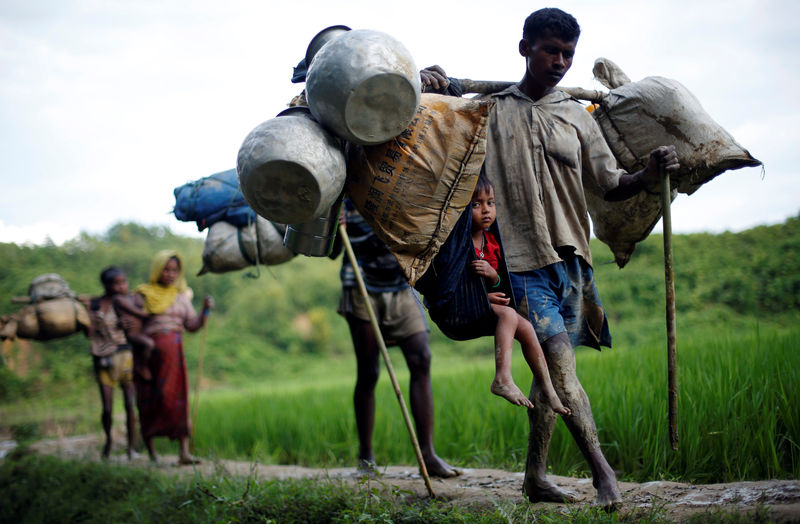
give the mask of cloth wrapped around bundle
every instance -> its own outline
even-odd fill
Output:
[[[65,337],[88,329],[90,322],[86,307],[80,302],[73,298],[56,298],[23,307],[20,311],[13,315],[16,321],[16,337],[39,340],[48,340]]]
[[[283,245],[283,237],[286,229],[284,225],[271,222],[261,216],[257,216],[253,223],[243,227],[237,227],[225,221],[216,222],[209,229],[202,254],[203,266],[198,275],[202,275],[208,272],[219,273],[239,270],[256,264],[271,265],[277,265],[291,260],[296,254]]]
[[[220,221],[224,221],[238,227],[246,226],[255,220],[256,214],[247,204],[240,189],[236,169],[230,169],[185,184],[174,189],[174,194],[176,202],[173,212],[178,220],[188,222],[196,222],[199,232]]]
[[[40,340],[48,340],[65,337],[81,331],[88,330],[90,323],[88,313],[84,304],[77,300],[76,295],[60,275],[53,273],[39,275],[31,281],[27,299],[14,298],[14,301],[31,302],[13,314],[5,316],[0,320],[0,339],[22,338]]]
[[[346,189],[350,199],[377,235],[396,256],[410,284],[414,285],[425,272],[470,201],[485,156],[486,132],[490,102],[422,93],[421,103],[409,127],[394,139],[376,146],[360,146],[351,144],[348,150]]]
[[[649,77],[637,82],[631,82],[618,66],[608,59],[600,58],[595,61],[594,74],[610,91],[595,107],[593,114],[620,166],[629,172],[634,172],[646,166],[650,151],[662,145],[674,145],[681,166],[679,171],[671,176],[674,200],[677,191],[689,195],[724,171],[762,165],[750,153],[736,142],[731,135],[707,114],[695,96],[677,81],[660,77]],[[598,188],[586,186],[586,200],[596,236],[610,247],[620,268],[629,261],[637,243],[647,237],[662,215],[661,195],[642,193],[630,199],[618,202],[606,202]]]

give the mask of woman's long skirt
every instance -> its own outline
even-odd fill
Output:
[[[181,333],[175,332],[154,334],[155,348],[147,364],[153,378],[149,382],[136,375],[134,379],[137,396],[137,406],[139,411],[141,431],[144,439],[159,436],[164,436],[174,439],[190,436],[190,428],[188,389],[188,380]]]

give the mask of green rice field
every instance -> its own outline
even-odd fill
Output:
[[[785,330],[759,328],[755,323],[746,329],[732,330],[712,325],[692,330],[696,334],[679,338],[679,450],[673,452],[668,439],[666,351],[663,344],[641,344],[636,347],[598,352],[583,348],[578,351],[578,373],[591,401],[606,457],[623,480],[678,479],[703,483],[755,479],[800,477],[800,328]],[[267,463],[324,466],[348,466],[356,463],[357,440],[351,403],[353,372],[346,360],[331,366],[326,380],[297,378],[284,382],[277,380],[244,390],[204,391],[197,404],[196,451],[205,456],[256,459]],[[527,443],[527,418],[524,410],[488,393],[494,365],[489,358],[460,359],[451,353],[433,360],[433,377],[436,414],[435,444],[438,454],[457,466],[523,469]],[[378,464],[415,464],[415,456],[391,385],[385,371],[378,386],[376,425],[374,441]],[[588,469],[562,421],[558,423],[549,454],[552,474],[588,476]],[[531,378],[522,358],[515,355],[514,377],[523,388]],[[407,392],[407,380],[400,352],[391,351],[402,387]]]

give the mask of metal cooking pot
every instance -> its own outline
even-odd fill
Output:
[[[315,55],[325,44],[337,37],[351,30],[350,27],[343,25],[335,25],[324,29],[315,35],[310,42],[306,50],[305,59],[306,68],[308,68],[312,62]]]
[[[340,140],[326,130],[302,109],[292,108],[280,116],[262,123],[250,132],[239,149],[237,161],[237,172],[242,193],[249,206],[262,217],[278,223],[291,224],[308,222],[326,213],[343,190],[346,173],[346,165]]]
[[[418,70],[412,56],[401,43],[389,35],[374,30],[353,30],[345,32],[326,43],[316,54],[310,64],[306,80],[306,95],[311,112],[317,120],[343,139],[362,145],[373,145],[383,143],[398,135],[408,127],[420,102],[421,83]]]
[[[328,256],[331,252],[338,227],[338,223],[343,199],[343,192],[328,210],[321,216],[309,222],[288,225],[283,240],[284,245],[295,253],[311,256],[320,257]]]

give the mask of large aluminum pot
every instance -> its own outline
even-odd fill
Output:
[[[346,166],[341,143],[335,136],[328,132],[305,111],[300,109],[293,109],[285,114],[267,121],[254,128],[245,139],[238,153],[237,168],[240,186],[244,197],[250,207],[261,216],[274,222],[289,224],[308,222],[326,213],[343,190],[346,173]]]
[[[399,41],[384,33],[371,30],[353,30],[344,33],[329,41],[317,52],[309,66],[306,82],[306,96],[312,113],[316,119],[343,139],[362,145],[373,145],[383,143],[397,136],[407,128],[415,113],[420,101],[421,83],[417,67],[410,53]]]

